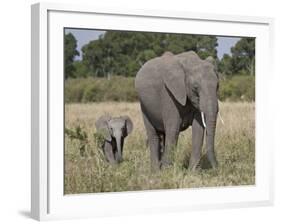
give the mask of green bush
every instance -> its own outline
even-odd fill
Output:
[[[79,79],[67,79],[65,82],[65,102],[69,103],[70,102],[82,102],[83,97],[85,90],[89,84],[89,79],[86,79],[83,78]]]
[[[137,94],[134,87],[134,78],[127,78],[119,76],[113,76],[110,80],[103,78],[87,78],[67,79],[65,82],[65,103],[77,102],[81,102],[85,103],[90,102],[116,101],[123,101],[132,102],[137,101]]]
[[[103,78],[85,78],[67,79],[65,82],[65,103],[77,102],[81,102],[86,103],[91,102],[118,101],[133,102],[138,100],[137,94],[134,85],[134,78],[129,77],[117,76],[113,76],[110,80]],[[219,96],[220,101],[255,101],[255,77],[247,75],[237,75],[220,81]]]
[[[253,76],[239,75],[231,77],[225,80],[221,80],[220,82],[219,95],[219,99],[222,101],[254,101],[255,99],[255,77]]]

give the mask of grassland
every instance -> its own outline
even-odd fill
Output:
[[[203,187],[226,186],[251,185],[255,184],[255,103],[242,102],[225,102],[220,105],[220,110],[224,121],[224,125],[218,119],[215,147],[219,166],[216,170],[208,169],[208,163],[205,156],[205,146],[203,150],[201,162],[201,167],[198,171],[192,172],[187,170],[188,162],[191,150],[191,128],[181,133],[175,154],[174,165],[167,169],[151,174],[150,167],[149,150],[146,145],[146,136],[140,110],[138,103],[106,102],[102,103],[80,104],[66,104],[65,109],[65,127],[71,129],[80,126],[87,134],[88,138],[85,156],[81,156],[79,150],[81,142],[65,135],[65,193],[68,194],[98,192],[110,192],[131,191],[155,189],[192,188]],[[105,161],[102,153],[94,136],[95,132],[95,120],[104,113],[108,113],[114,116],[125,115],[129,115],[132,119],[134,123],[134,129],[131,135],[127,137],[124,148],[124,160],[119,166],[111,166]]]

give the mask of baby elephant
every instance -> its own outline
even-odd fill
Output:
[[[99,118],[95,123],[97,131],[101,133],[103,135],[104,139],[102,146],[103,151],[108,162],[112,164],[120,163],[122,161],[122,157],[124,141],[125,137],[129,135],[132,132],[133,128],[133,124],[131,120],[128,116],[115,117],[113,118],[107,115],[104,115]]]

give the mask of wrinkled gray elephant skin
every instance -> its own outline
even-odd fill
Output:
[[[150,150],[151,165],[153,170],[168,166],[172,163],[173,155],[173,149],[177,144],[179,133],[192,125],[192,151],[189,163],[189,169],[194,170],[198,165],[200,160],[205,131],[206,129],[206,139],[207,157],[210,163],[213,168],[217,167],[217,162],[214,149],[214,143],[218,105],[217,93],[218,87],[218,77],[215,70],[214,61],[211,56],[204,60],[200,59],[195,52],[190,51],[175,55],[169,52],[165,52],[162,56],[150,60],[143,65],[136,75],[135,85],[140,101],[142,113],[148,139]]]
[[[109,163],[114,164],[120,163],[123,159],[122,160],[124,142],[125,138],[132,132],[133,128],[133,124],[131,120],[128,116],[124,116],[112,118],[112,117],[105,115],[99,118],[95,123],[97,131],[103,135],[104,139],[102,146],[103,151],[106,158]]]

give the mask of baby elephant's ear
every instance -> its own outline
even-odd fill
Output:
[[[110,116],[104,115],[100,117],[95,123],[96,128],[98,132],[102,134],[104,138],[108,141],[111,141],[112,140],[111,133],[110,128],[109,130],[108,122],[111,118]]]
[[[123,116],[124,121],[125,119],[126,130],[126,134],[125,132],[126,136],[130,134],[132,132],[133,128],[133,123],[129,116]]]

